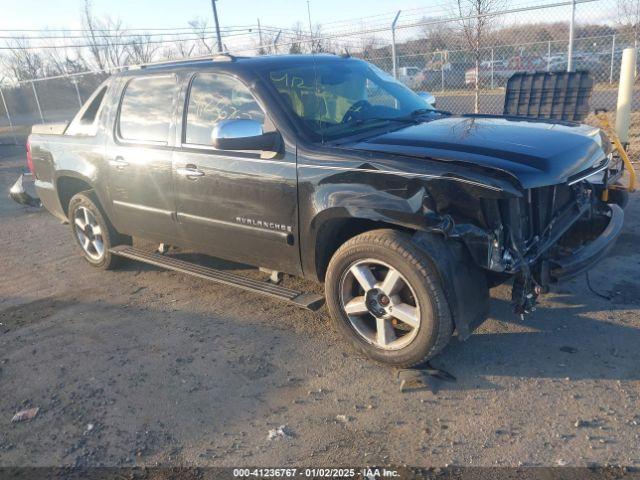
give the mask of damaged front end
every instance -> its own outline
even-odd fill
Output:
[[[40,200],[35,193],[34,179],[32,173],[25,173],[20,175],[20,176],[10,189],[9,194],[10,198],[16,202],[23,205],[38,208],[42,206]]]
[[[508,198],[481,198],[475,210],[476,222],[466,222],[460,217],[455,221],[447,215],[436,229],[447,237],[457,238],[465,244],[475,263],[486,271],[489,285],[497,285],[513,278],[512,301],[515,313],[521,316],[534,310],[538,296],[549,291],[552,284],[587,271],[608,253],[622,230],[624,214],[620,206],[602,200],[604,191],[610,184],[602,175],[603,170],[601,164],[599,169],[591,169],[561,184],[525,189],[522,196],[512,196]],[[609,176],[610,181],[616,181],[616,176]]]
[[[547,292],[551,284],[577,275],[590,269],[610,251],[621,231],[623,225],[624,213],[618,205],[605,203],[600,198],[598,187],[584,179],[557,185],[528,189],[525,197],[506,201],[502,206],[504,226],[504,246],[500,253],[502,261],[494,264],[492,268],[514,276],[512,299],[515,313],[522,315],[535,309],[535,303],[539,294]]]

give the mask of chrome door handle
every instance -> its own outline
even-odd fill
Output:
[[[197,168],[188,166],[188,167],[181,168],[177,168],[176,171],[178,174],[184,176],[188,178],[193,178],[200,177],[205,175],[205,173]]]
[[[129,163],[125,161],[122,157],[116,157],[115,159],[109,160],[109,165],[118,169],[119,170],[123,170],[124,168],[125,167],[129,165]]]

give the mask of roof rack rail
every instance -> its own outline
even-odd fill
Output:
[[[220,53],[213,56],[204,56],[194,57],[177,60],[168,60],[148,63],[146,64],[142,64],[137,67],[141,69],[157,67],[163,66],[164,67],[168,66],[177,65],[176,66],[188,63],[200,62],[209,61],[235,61],[236,57],[228,53]],[[137,68],[134,65],[129,68]]]
[[[213,57],[213,61],[235,61],[237,57],[227,52],[223,52],[225,53],[219,53]]]

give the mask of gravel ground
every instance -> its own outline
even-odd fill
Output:
[[[113,272],[96,271],[81,259],[67,226],[59,224],[49,213],[14,205],[3,192],[0,201],[0,466],[190,465],[245,466],[403,464],[429,466],[606,465],[640,466],[640,350],[640,251],[640,205],[633,195],[623,234],[614,253],[591,272],[592,286],[612,300],[602,299],[589,292],[583,276],[556,289],[542,300],[537,311],[522,323],[510,312],[508,287],[493,289],[491,318],[465,343],[454,342],[432,364],[453,374],[458,380],[400,393],[396,372],[357,355],[330,329],[325,308],[316,314],[245,292],[135,263]],[[0,190],[5,193],[24,165],[22,150],[0,146]],[[11,424],[13,414],[27,406],[41,409],[33,420]],[[320,286],[288,278],[285,285],[322,291]],[[268,431],[284,424],[286,436],[268,440]],[[206,260],[210,264],[239,271],[243,267]]]

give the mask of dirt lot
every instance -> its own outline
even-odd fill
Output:
[[[612,300],[601,299],[588,291],[583,275],[544,298],[538,310],[521,323],[511,314],[506,286],[492,290],[492,316],[466,343],[454,342],[433,364],[457,376],[457,382],[442,382],[435,393],[427,389],[400,394],[395,372],[358,356],[330,330],[325,309],[315,314],[244,292],[134,263],[114,272],[95,271],[79,256],[67,226],[59,224],[50,214],[12,204],[3,192],[0,203],[0,466],[49,465],[181,465],[254,466],[378,464],[503,466],[616,464],[640,467],[640,250],[640,206],[638,195],[631,198],[625,229],[614,253],[591,273],[592,286]],[[0,146],[0,191],[5,192],[25,163],[21,150]],[[34,420],[11,424],[13,413],[30,406],[41,408]],[[291,437],[267,440],[269,430],[285,424]],[[286,284],[301,286],[299,281],[287,279]]]

